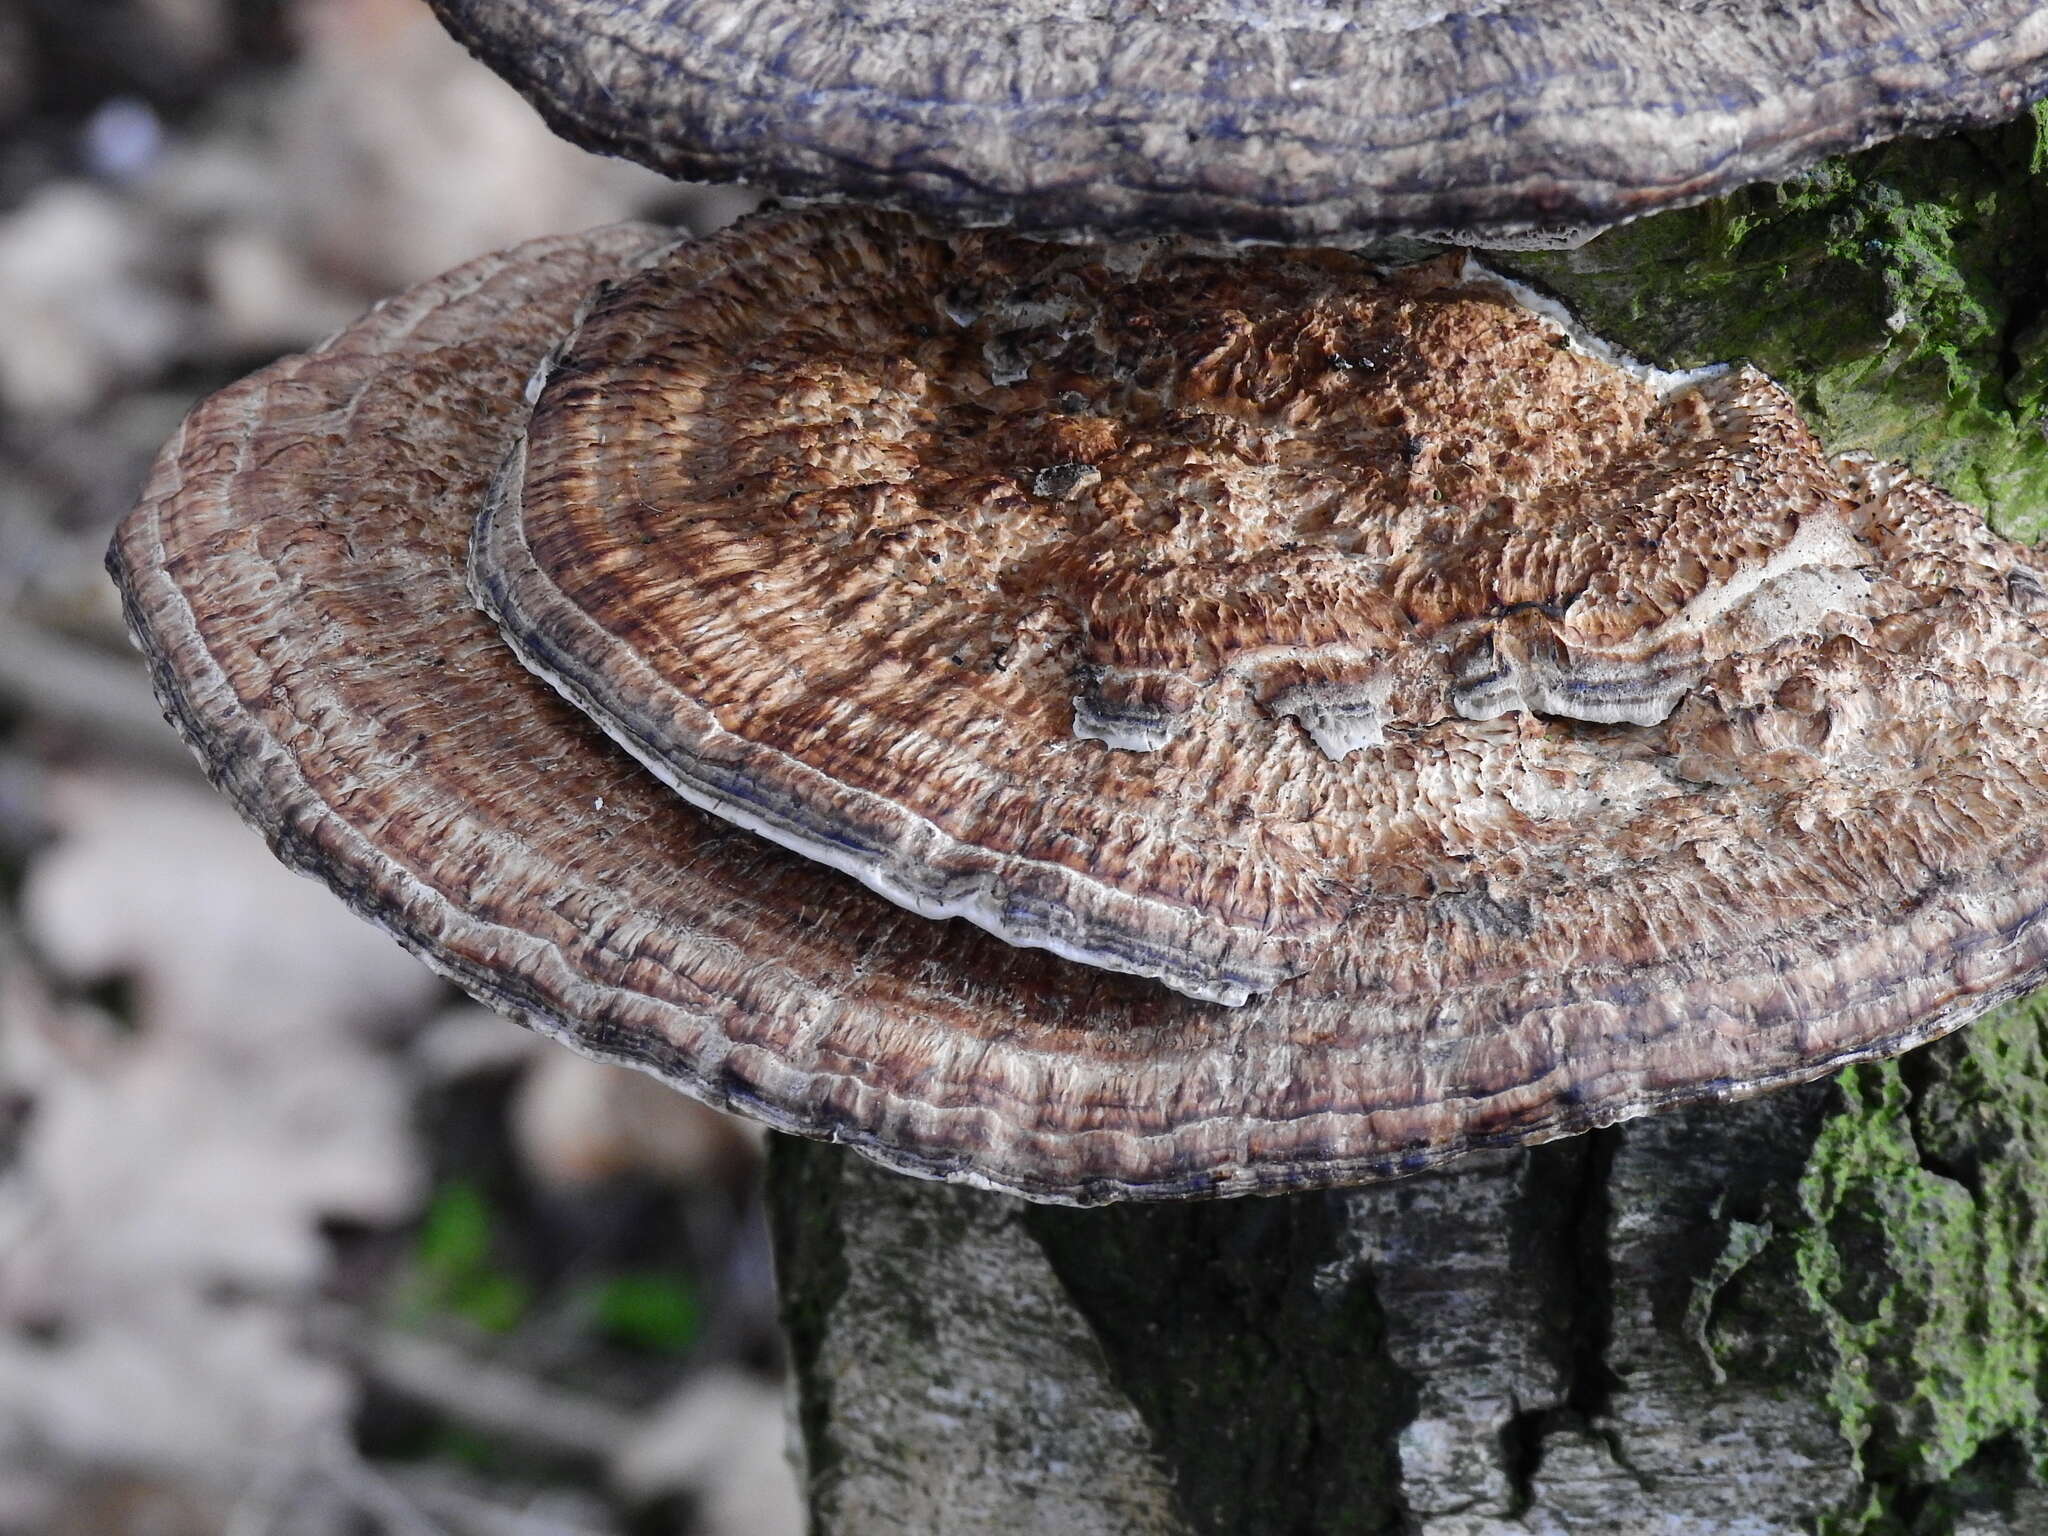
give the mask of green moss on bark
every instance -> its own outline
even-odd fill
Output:
[[[1870,1484],[1869,1506],[1842,1514],[1832,1529],[1846,1533],[1949,1531],[1962,1508],[1997,1502],[2013,1482],[2048,1474],[2048,1233],[2039,1204],[2048,1189],[2048,1000],[2039,995],[1993,1014],[1972,1028],[1900,1061],[1854,1068],[1840,1078],[1840,1104],[1821,1129],[1798,1192],[1804,1223],[1789,1235],[1806,1300],[1834,1346],[1827,1396]]]
[[[1498,258],[1503,267],[1558,294],[1595,330],[1664,367],[1748,359],[1791,388],[1830,448],[1902,459],[1989,514],[2001,531],[2033,539],[2048,531],[2048,439],[2042,430],[2048,380],[2048,115],[2040,109],[1999,129],[1936,140],[1905,140],[1823,164],[1800,178],[1621,227],[1576,250]]]
[[[1696,1279],[1682,1325],[1717,1382],[1763,1384],[1826,1404],[1854,1456],[1862,1487],[1843,1507],[1816,1518],[1818,1536],[1955,1536],[1956,1531],[2037,1530],[2048,1454],[2048,1237],[2040,1202],[2048,1199],[2048,991],[1995,1012],[1973,1027],[1897,1061],[1851,1068],[1825,1089],[1829,1099],[1800,1172],[1776,1179],[1722,1228],[1722,1253]]]

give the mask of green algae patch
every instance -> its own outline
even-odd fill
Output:
[[[1799,178],[1622,226],[1573,251],[1492,256],[1494,263],[1557,294],[1594,330],[1659,366],[1684,369],[1722,361],[1750,361],[1790,388],[1829,448],[1901,460],[1987,513],[2002,533],[2032,539],[2048,532],[2048,320],[2048,115],[2039,110],[1998,129],[1935,140],[1903,140],[1823,164]]]
[[[1840,1102],[1823,1124],[1796,1192],[1802,1219],[1790,1236],[1801,1291],[1833,1347],[1825,1396],[1859,1459],[1870,1502],[1825,1526],[1836,1533],[1948,1530],[1944,1509],[1968,1493],[1989,1460],[2006,1458],[2048,1473],[2048,1407],[2042,1400],[2048,1357],[2048,1236],[2038,1202],[2048,1191],[2048,998],[2039,993],[1898,1062],[1853,1067],[1838,1080]]]

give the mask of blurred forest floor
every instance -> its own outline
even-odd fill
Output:
[[[538,234],[648,215],[703,230],[745,209],[743,195],[681,188],[558,144],[524,105],[441,35],[420,0],[0,0],[0,1536],[426,1536],[793,1536],[802,1526],[788,1467],[756,1137],[644,1078],[586,1063],[463,1000],[314,885],[284,872],[203,783],[151,700],[99,560],[157,448],[198,396],[337,327],[380,297],[480,252]]]

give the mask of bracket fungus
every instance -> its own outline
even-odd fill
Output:
[[[1051,249],[1009,234],[924,234],[898,215],[780,216],[673,256],[602,297],[562,352],[476,540],[478,594],[516,649],[687,798],[861,878],[929,917],[965,916],[1002,936],[1232,1004],[1305,972],[1388,926],[1384,905],[1502,891],[1518,912],[1577,904],[1548,889],[1589,879],[1576,845],[1603,831],[1633,846],[1604,872],[1630,900],[1658,910],[1688,842],[1661,847],[1685,749],[1670,740],[1485,726],[1512,712],[1654,727],[1719,664],[1784,638],[1868,624],[1860,511],[1783,394],[1754,372],[1652,382],[1584,350],[1495,281],[1459,282],[1455,257],[1384,279],[1336,252],[1220,254],[1178,243]],[[1508,802],[1475,809],[1452,781],[1469,770]]]
[[[1356,235],[1458,231],[1481,245],[1584,229],[1798,171],[1819,158],[1904,133],[1933,133],[2007,118],[2048,89],[2048,19],[2034,0],[1817,0],[1799,5],[1717,0],[1677,7],[1638,0],[1504,0],[1462,9],[1386,0],[1152,0],[1106,5],[1059,0],[532,0],[430,0],[446,25],[573,141],[691,179],[748,181],[784,195],[848,197],[1029,230],[1180,230],[1246,238],[1335,243]]]
[[[2048,963],[2048,563],[1903,470],[1826,458],[1776,388],[1752,371],[1670,380],[1631,370],[1482,276],[1445,265],[1383,275],[1344,253],[1229,253],[1175,241],[1069,252],[872,213],[773,214],[690,247],[638,228],[539,243],[440,278],[201,405],[166,452],[109,556],[167,708],[216,779],[280,851],[476,995],[554,1035],[788,1130],[845,1141],[898,1168],[1070,1203],[1330,1185],[1415,1171],[1475,1147],[1544,1140],[1682,1102],[1755,1093],[1927,1040],[2036,983]],[[971,888],[994,870],[1005,931],[1240,1005],[929,918],[675,796],[523,664],[465,593],[474,530],[477,583],[529,659],[696,797],[817,851],[885,834],[961,849]],[[556,346],[528,427],[520,389]]]

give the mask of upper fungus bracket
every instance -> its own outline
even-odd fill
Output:
[[[1646,0],[1517,0],[1461,12],[1378,0],[1185,0],[1081,8],[1063,0],[871,0],[827,6],[781,0],[430,0],[446,25],[574,141],[690,179],[747,181],[784,195],[855,198],[1028,231],[1198,232],[1227,238],[1337,243],[1400,233],[1489,245],[1564,243],[1619,220],[1796,172],[1821,157],[1903,133],[1929,133],[2005,119],[2048,90],[2048,31],[2034,0],[1918,0],[1882,6],[1835,0],[1792,8],[1753,0],[1714,0],[1676,13]]]

